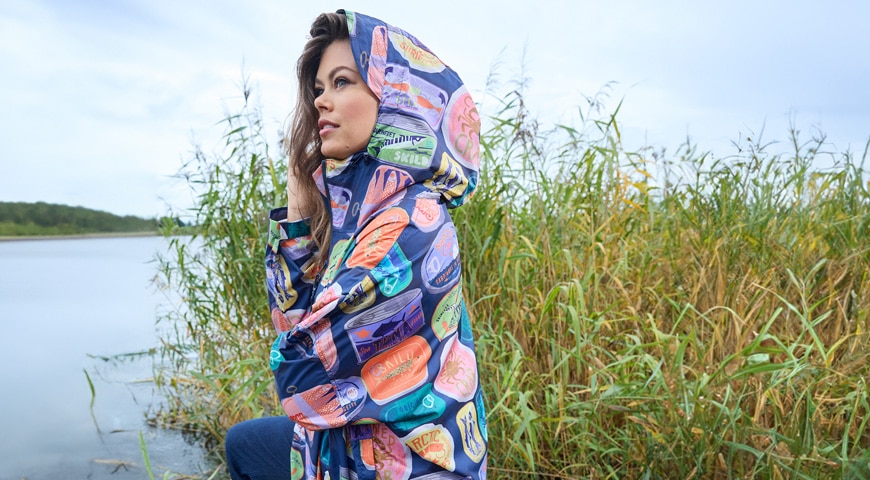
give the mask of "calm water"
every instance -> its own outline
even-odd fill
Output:
[[[164,470],[196,475],[208,469],[200,449],[185,442],[178,432],[152,429],[145,424],[145,413],[154,409],[161,401],[151,381],[153,355],[119,356],[125,353],[147,351],[158,345],[155,322],[158,310],[167,308],[169,301],[149,284],[157,268],[150,262],[157,250],[164,249],[167,241],[159,237],[89,239],[0,242],[0,369],[0,480],[147,478],[139,445],[139,433],[144,436],[155,477],[162,478]],[[93,398],[84,370],[93,380],[95,391]]]

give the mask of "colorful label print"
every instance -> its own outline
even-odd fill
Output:
[[[274,254],[278,253],[279,244],[282,236],[281,231],[280,223],[274,220],[270,219],[269,232],[267,241],[267,245]]]
[[[421,303],[422,296],[419,289],[413,289],[369,309],[345,323],[344,327],[354,347],[359,363],[363,363],[375,356],[399,344],[417,332],[424,325],[424,319]]]
[[[311,313],[300,321],[301,326],[307,326],[312,324],[324,317],[335,308],[339,301],[341,294],[341,286],[337,284],[332,285],[320,291],[317,295],[311,309]]]
[[[448,148],[455,158],[463,165],[477,170],[479,162],[479,143],[480,117],[472,98],[466,89],[462,87],[453,94],[448,105],[442,128],[446,138]]]
[[[331,384],[316,386],[305,391],[286,398],[282,400],[282,406],[285,412],[291,420],[308,430],[320,430],[326,428],[336,428],[345,424],[344,409],[340,403],[339,396]]]
[[[386,425],[374,425],[372,438],[373,446],[373,459],[374,469],[377,473],[378,478],[384,479],[405,480],[409,479],[411,472],[410,467],[412,463],[410,450]]]
[[[441,223],[442,215],[442,209],[436,198],[419,197],[416,201],[411,217],[411,221],[415,224],[420,231],[427,232],[431,232]]]
[[[282,342],[283,335],[279,335],[275,340],[272,345],[270,352],[270,367],[272,371],[275,371],[280,365],[284,358],[280,351],[280,346]]]
[[[353,286],[338,306],[342,312],[348,314],[355,313],[370,307],[375,304],[375,282],[367,274],[360,282]]]
[[[470,322],[470,319],[467,308],[461,308],[460,333],[460,337],[462,341],[469,345],[473,345],[474,340],[473,333]]]
[[[288,266],[282,255],[278,254],[269,254],[266,259],[266,264],[267,286],[274,299],[276,305],[280,310],[285,311],[291,308],[299,295],[293,286],[290,271]]]
[[[332,223],[334,227],[339,228],[343,225],[352,199],[352,195],[351,190],[337,186],[330,185],[329,186],[332,215]]]
[[[424,120],[397,114],[382,114],[375,127],[368,149],[370,154],[388,163],[419,169],[424,169],[429,167],[433,159],[437,141],[433,131]]]
[[[384,420],[394,425],[401,430],[410,430],[423,423],[435,420],[445,412],[446,402],[437,395],[433,393],[431,384],[426,384],[416,391],[391,403],[384,413]]]
[[[301,453],[297,448],[293,447],[291,450],[291,480],[299,480],[303,478],[304,472],[304,464]]]
[[[389,37],[393,46],[409,63],[412,67],[420,71],[432,73],[436,73],[444,70],[445,66],[436,56],[423,47],[419,45],[417,41],[411,37],[395,31],[389,31]]]
[[[432,318],[432,329],[439,340],[443,340],[455,331],[461,318],[462,302],[462,283],[460,280],[455,287],[448,293],[444,296],[437,306]]]
[[[382,86],[384,82],[384,72],[386,65],[386,59],[388,52],[388,40],[386,27],[382,26],[376,26],[372,32],[372,38],[370,54],[367,57],[367,52],[363,51],[359,60],[359,64],[366,68],[367,66],[367,74],[368,79],[366,83],[376,96],[380,99],[382,95]]]
[[[478,415],[474,403],[468,403],[460,409],[456,417],[457,425],[460,429],[460,433],[463,449],[468,457],[478,464],[483,458],[486,452],[486,443],[478,427]]]
[[[432,473],[421,476],[415,477],[414,480],[463,480],[468,478],[468,477],[450,472],[438,472],[436,473]]]
[[[342,239],[335,244],[330,255],[328,265],[324,271],[321,281],[321,285],[327,285],[333,282],[339,268],[343,261],[348,249],[352,244],[351,239]]]
[[[439,193],[450,199],[461,197],[468,189],[469,182],[460,164],[444,151],[438,170],[434,172],[432,179],[424,181],[424,185],[431,190]]]
[[[431,293],[441,293],[454,285],[459,281],[460,275],[459,248],[453,223],[446,223],[441,227],[429,251],[426,255],[422,267],[422,276],[426,289]]]
[[[292,341],[289,346],[296,350],[301,358],[311,359],[318,358],[322,363],[324,368],[330,376],[334,375],[338,367],[337,352],[333,339],[329,321],[312,323],[308,328],[300,328],[294,331],[292,337]]]
[[[487,424],[482,390],[480,390],[475,398],[475,402],[477,406],[478,414],[478,419],[481,432],[485,441],[488,439]]]
[[[365,309],[373,305],[376,297],[375,284],[370,276],[366,276],[357,284],[350,289],[350,291],[339,304],[339,308],[346,314],[351,314]]]
[[[344,418],[354,418],[357,413],[363,408],[366,398],[366,391],[363,383],[361,377],[353,377],[336,381],[336,389]]]
[[[461,342],[454,336],[447,341],[441,354],[441,368],[434,382],[435,390],[451,398],[464,402],[472,399],[477,390],[478,382],[478,375],[476,361],[473,351]]]
[[[409,173],[399,168],[388,166],[379,166],[375,171],[367,188],[365,197],[359,211],[358,226],[363,224],[373,213],[388,206],[396,203],[404,197],[404,189],[413,183],[413,179]]]
[[[331,178],[341,174],[345,169],[349,166],[350,162],[348,158],[344,159],[325,159],[326,167],[326,177]]]
[[[431,349],[425,339],[416,335],[412,337],[395,347],[374,357],[363,366],[362,373],[363,380],[372,398],[377,404],[382,405],[417,388],[427,381],[427,363],[431,356]]]
[[[408,436],[402,438],[403,442],[413,451],[421,457],[449,471],[455,471],[454,446],[452,438],[449,433],[443,426],[429,423],[421,426],[412,431]]]
[[[407,212],[400,208],[391,208],[376,216],[360,233],[355,246],[346,264],[349,268],[360,267],[371,270],[383,260],[410,220]]]
[[[385,71],[385,82],[383,90],[382,105],[411,113],[425,119],[431,128],[436,129],[440,124],[447,102],[447,92],[411,73],[409,69],[401,65],[393,64],[387,64]]]
[[[412,270],[412,264],[407,258],[399,245],[395,244],[389,251],[382,261],[371,271],[372,276],[379,287],[381,293],[388,297],[392,297],[402,292],[410,284],[413,275]]]
[[[271,311],[272,322],[274,327],[278,333],[286,332],[292,329],[292,327],[298,324],[305,312],[304,310],[299,309],[282,312],[277,308],[273,308]]]

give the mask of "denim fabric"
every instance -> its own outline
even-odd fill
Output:
[[[255,418],[236,424],[228,430],[225,445],[226,456],[229,472],[233,480],[268,480],[277,479],[286,480],[290,478],[290,460],[294,423],[285,416]]]

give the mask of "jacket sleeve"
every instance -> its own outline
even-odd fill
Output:
[[[363,418],[383,422],[382,413],[391,401],[435,380],[440,368],[429,366],[430,359],[438,363],[439,344],[457,328],[462,300],[457,242],[454,229],[445,208],[433,199],[409,200],[377,214],[353,236],[334,245],[329,262],[320,282],[321,288],[310,308],[291,331],[278,335],[271,352],[272,364],[282,405],[290,418],[309,430],[336,428]],[[425,226],[413,220],[423,203],[427,213]],[[441,219],[432,223],[432,211]]]
[[[270,217],[270,225],[265,258],[266,278],[269,306],[273,325],[278,333],[289,331],[298,323],[310,306],[316,278],[318,272],[316,266],[311,260],[316,250],[308,225],[305,220],[286,222],[286,208],[272,210]]]

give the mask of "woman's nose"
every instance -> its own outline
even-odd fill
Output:
[[[331,105],[331,101],[327,98],[329,94],[324,91],[314,99],[314,103],[315,107],[319,110],[328,110]]]

